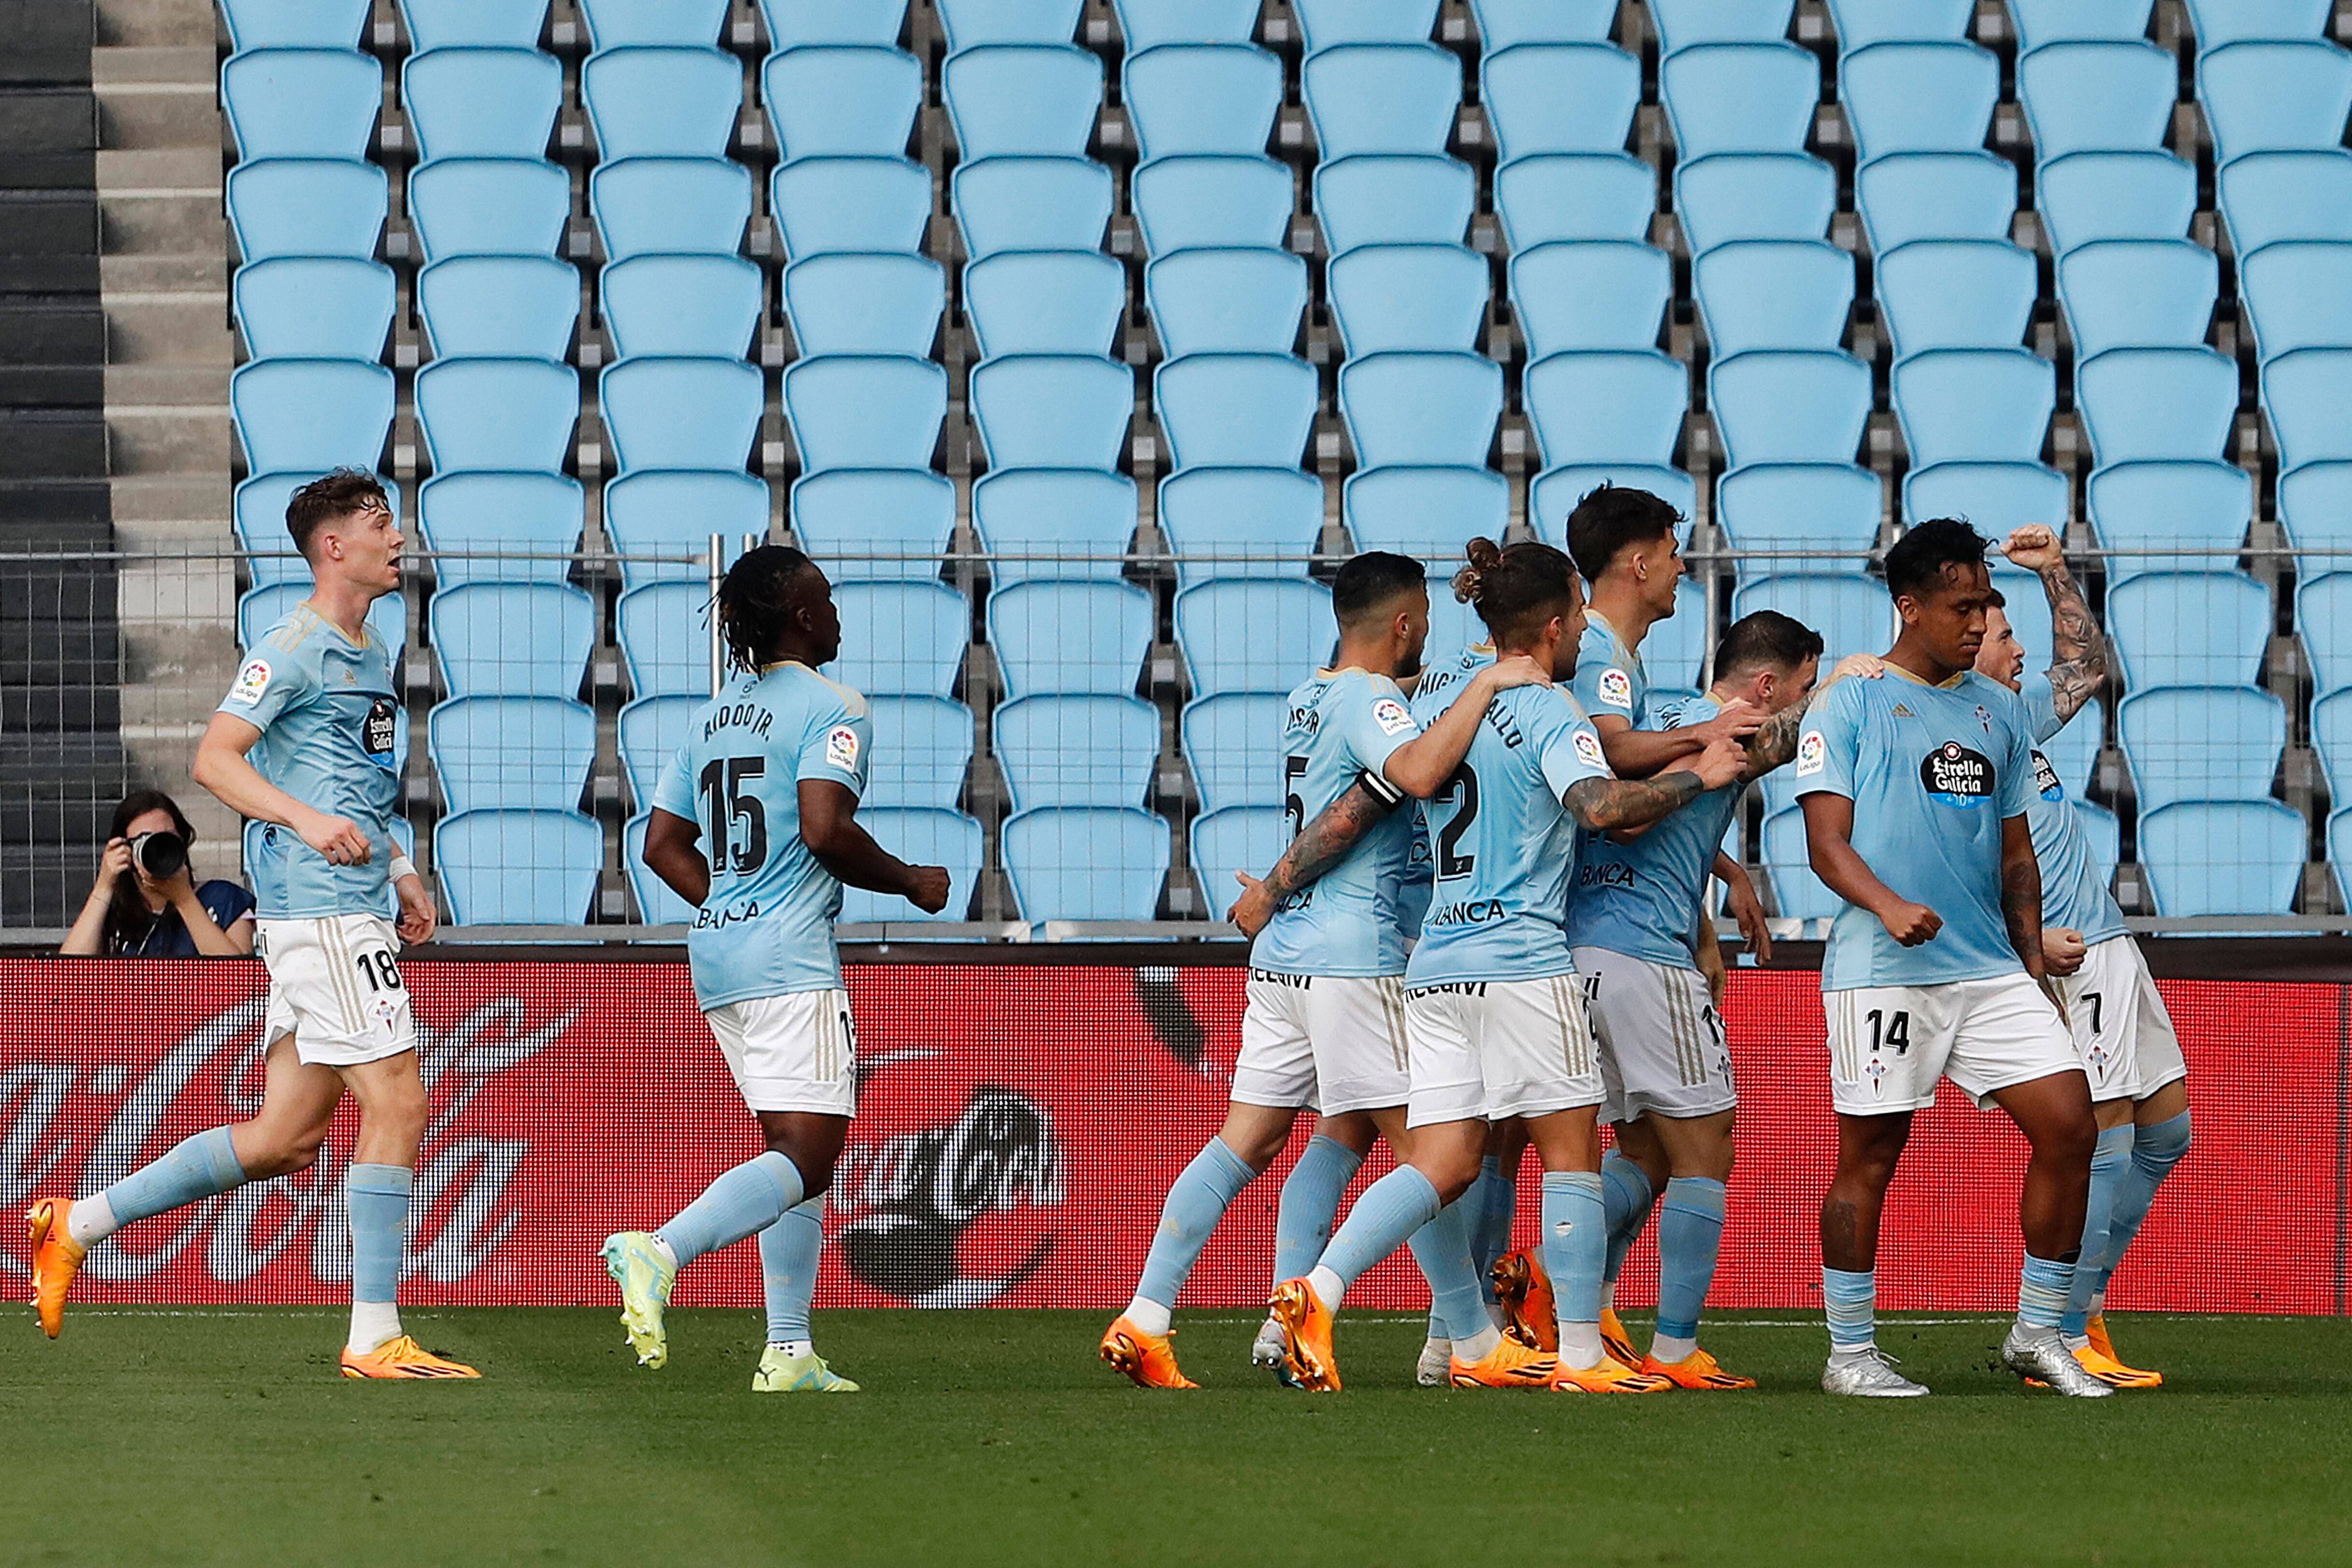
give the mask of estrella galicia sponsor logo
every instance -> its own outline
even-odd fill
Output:
[[[2036,792],[2045,800],[2055,801],[2063,800],[2064,793],[2063,784],[2052,765],[2038,747],[2031,751],[2034,767]]]
[[[1922,784],[1931,797],[1947,805],[1970,810],[1994,793],[1995,767],[1989,758],[1955,741],[1948,741],[1928,753],[1920,766]]]
[[[379,696],[372,704],[362,724],[362,747],[369,757],[389,766],[394,753],[399,711],[391,698]]]

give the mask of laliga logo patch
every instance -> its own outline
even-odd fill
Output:
[[[1578,757],[1589,766],[1597,769],[1605,769],[1607,766],[1605,754],[1596,735],[1589,730],[1580,729],[1574,733],[1573,745]]]
[[[265,658],[256,656],[247,660],[238,672],[228,696],[230,701],[248,706],[257,704],[269,684],[272,674],[271,667]]]
[[[1795,772],[1798,777],[1805,777],[1821,773],[1825,766],[1826,746],[1822,735],[1817,731],[1806,731],[1801,735],[1797,752]]]
[[[1599,695],[1602,702],[1608,705],[1629,709],[1633,706],[1633,694],[1630,677],[1624,670],[1613,666],[1603,670],[1599,682]]]
[[[1375,702],[1371,711],[1374,721],[1385,734],[1395,735],[1412,728],[1411,716],[1403,705],[1392,698],[1383,698]]]
[[[2034,766],[2036,791],[2045,800],[2054,801],[2063,800],[2063,784],[2050,763],[2039,748],[2030,751]]]
[[[846,726],[837,726],[829,732],[826,741],[826,758],[828,764],[842,771],[855,773],[859,754],[859,740],[854,729]]]
[[[1954,741],[1948,741],[1924,758],[1920,769],[1922,785],[1933,798],[1947,805],[1970,810],[1993,793],[1995,770],[1990,758]]]

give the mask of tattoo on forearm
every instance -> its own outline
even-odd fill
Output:
[[[1392,810],[1359,781],[1303,828],[1265,879],[1266,891],[1279,901],[1313,883],[1342,861],[1364,834]]]
[[[2060,561],[2040,572],[2052,612],[2053,663],[2049,672],[2056,711],[2062,721],[2072,717],[2105,681],[2107,674],[2106,642],[2066,567]]]
[[[1695,772],[1677,770],[1647,779],[1587,779],[1570,787],[1563,802],[1583,827],[1597,832],[1640,826],[1657,821],[1703,793],[1702,782]]]
[[[1792,705],[1765,722],[1748,740],[1750,778],[1788,763],[1793,758],[1808,702]]]
[[[2001,876],[2001,905],[2009,938],[2031,974],[2039,977],[2042,972],[2042,886],[2037,866],[2030,858],[2004,865]]]

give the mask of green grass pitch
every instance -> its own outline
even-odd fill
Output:
[[[1347,1316],[1338,1343],[1349,1392],[1330,1397],[1278,1393],[1247,1365],[1248,1314],[1180,1313],[1180,1350],[1203,1391],[1177,1396],[1134,1391],[1094,1359],[1102,1315],[1063,1312],[820,1312],[820,1343],[867,1392],[841,1397],[752,1396],[760,1320],[753,1312],[679,1311],[666,1371],[639,1370],[607,1310],[412,1310],[406,1322],[426,1343],[480,1364],[480,1384],[357,1384],[334,1375],[341,1318],[328,1311],[69,1309],[64,1338],[45,1343],[20,1306],[10,1311],[0,1368],[0,1563],[1276,1563],[1934,1564],[2347,1563],[2352,1554],[2352,1321],[2117,1316],[2126,1357],[2166,1369],[2171,1387],[2087,1404],[2026,1391],[1990,1362],[2002,1324],[1992,1317],[1886,1321],[1881,1339],[1937,1396],[1916,1402],[1835,1401],[1817,1392],[1822,1330],[1794,1312],[1711,1321],[1706,1338],[1727,1363],[1763,1379],[1756,1394],[1624,1397],[1419,1390],[1410,1381],[1422,1326],[1398,1315]]]

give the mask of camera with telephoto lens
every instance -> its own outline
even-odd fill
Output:
[[[150,881],[166,881],[181,873],[188,863],[186,841],[175,832],[155,831],[138,835],[131,840],[130,846],[134,864]]]

